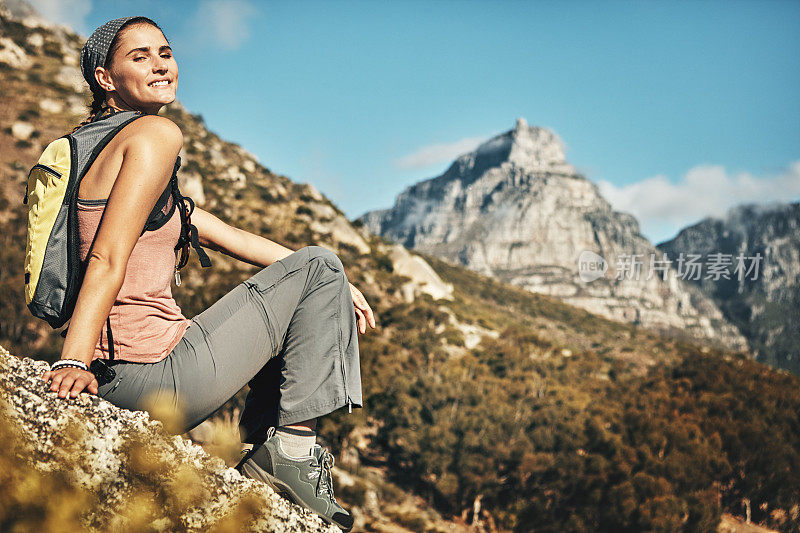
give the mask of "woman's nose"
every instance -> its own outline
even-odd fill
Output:
[[[154,63],[153,69],[157,72],[166,72],[167,68],[167,61],[159,56],[158,57]]]

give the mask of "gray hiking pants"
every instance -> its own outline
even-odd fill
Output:
[[[307,246],[265,268],[237,286],[206,310],[194,317],[183,338],[166,358],[156,363],[111,362],[117,377],[99,388],[99,396],[121,407],[132,410],[146,410],[149,399],[179,409],[185,415],[185,432],[202,422],[247,384],[250,388],[239,424],[242,442],[256,443],[263,439],[269,427],[295,423],[325,415],[343,406],[362,407],[362,398],[356,316],[348,282],[340,259],[331,251],[319,246]]]

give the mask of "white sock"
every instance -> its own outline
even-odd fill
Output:
[[[312,449],[316,442],[316,432],[311,430],[303,430],[282,426],[277,426],[276,430],[276,434],[279,438],[280,446],[287,455],[297,458],[310,456]]]

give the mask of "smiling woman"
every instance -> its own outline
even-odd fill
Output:
[[[347,531],[354,518],[334,499],[331,474],[333,456],[315,442],[316,419],[342,407],[362,407],[358,333],[375,326],[375,316],[360,291],[349,283],[341,260],[331,251],[313,244],[295,251],[227,224],[179,194],[176,175],[184,138],[178,125],[156,113],[176,98],[178,67],[167,40],[156,23],[144,17],[129,17],[108,22],[93,33],[82,50],[81,67],[94,96],[90,116],[68,136],[82,163],[70,176],[76,200],[82,278],[60,359],[42,377],[61,398],[74,398],[85,390],[124,408],[151,410],[158,405],[180,410],[184,420],[181,433],[198,425],[247,384],[251,386],[239,426],[243,440],[254,445],[237,467],[246,475],[260,480]],[[194,318],[186,318],[172,296],[170,281],[187,260],[189,242],[207,267],[203,245],[262,269]]]
[[[87,124],[99,113],[106,108],[134,110],[141,109],[149,114],[156,114],[162,106],[173,101],[176,96],[178,77],[178,68],[169,43],[158,25],[147,17],[128,17],[122,22],[114,34],[109,29],[100,35],[107,43],[88,41],[82,53],[87,58],[82,63],[83,74],[89,84],[93,97],[90,117],[77,127]],[[122,44],[131,31],[142,45],[119,53]],[[142,93],[152,90],[149,95]]]

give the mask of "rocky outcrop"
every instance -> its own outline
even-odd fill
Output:
[[[11,39],[4,37],[0,37],[0,63],[3,63],[13,68],[22,69],[30,68],[31,62],[24,50]]]
[[[635,323],[654,330],[706,340],[734,349],[747,349],[746,341],[734,326],[725,320],[717,306],[698,290],[667,274],[663,280],[656,272],[648,278],[651,256],[656,263],[662,255],[639,231],[638,222],[630,215],[614,211],[595,186],[566,161],[562,142],[556,134],[544,128],[530,126],[520,118],[513,129],[488,140],[472,152],[460,156],[443,175],[415,184],[401,193],[391,209],[368,212],[359,219],[368,230],[406,246],[536,292],[556,296],[569,303],[617,320]],[[588,281],[581,278],[578,266],[582,251],[598,254],[608,267],[604,275]],[[634,260],[642,262],[638,272],[617,269]]]
[[[48,391],[40,377],[48,368],[47,362],[16,358],[0,346],[0,392],[7,409],[5,414],[18,429],[19,451],[23,456],[16,459],[32,465],[43,476],[64,474],[74,488],[97,496],[97,504],[86,511],[82,518],[84,527],[89,530],[120,531],[130,527],[166,531],[203,531],[226,524],[229,531],[340,531],[334,527],[324,525],[320,518],[280,497],[264,484],[243,477],[234,469],[226,467],[222,460],[208,455],[195,443],[166,433],[161,422],[152,420],[147,413],[123,410],[96,396],[85,393],[67,401]],[[10,424],[4,423],[0,431],[8,433]]]
[[[392,262],[394,272],[410,279],[401,288],[404,300],[411,303],[420,293],[426,293],[435,299],[452,299],[453,285],[443,281],[433,268],[422,257],[411,253],[401,245],[393,245],[388,247],[388,255]]]
[[[796,325],[800,322],[800,203],[776,203],[765,205],[742,205],[730,210],[724,218],[707,218],[696,224],[684,229],[672,240],[659,244],[658,248],[672,257],[678,257],[680,253],[700,255],[704,260],[713,254],[720,254],[718,259],[729,264],[728,273],[716,279],[704,273],[697,279],[688,280],[713,298],[727,319],[739,327],[750,343],[758,360],[775,367],[787,369],[800,375],[800,333]],[[740,255],[743,259],[743,268],[736,270]]]
[[[18,140],[28,140],[31,136],[35,129],[30,123],[20,121],[16,121],[11,126],[11,133],[14,138]]]

